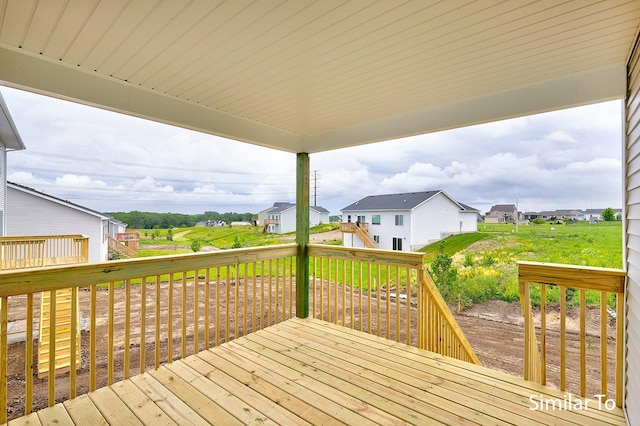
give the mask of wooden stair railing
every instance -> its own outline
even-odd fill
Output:
[[[356,225],[355,232],[357,236],[361,239],[367,248],[377,248],[378,246],[376,242],[372,239],[367,230],[366,231],[363,227],[357,226]]]
[[[108,235],[107,235],[109,251],[113,252],[117,254],[122,257],[128,258],[137,257],[137,250],[134,249],[126,245],[120,241]]]
[[[427,271],[423,269],[422,274],[422,283],[420,287],[418,313],[419,317],[418,324],[418,346],[423,349],[479,365],[482,365],[470,343],[463,332]]]

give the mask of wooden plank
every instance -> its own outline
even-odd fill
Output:
[[[197,356],[191,356],[181,362],[190,367],[202,377],[212,381],[226,390],[229,394],[233,395],[258,412],[263,414],[274,422],[281,425],[290,424],[292,425],[309,424],[291,412],[282,407],[280,403],[277,403],[255,391],[244,383],[216,368]]]
[[[325,424],[337,422],[336,418],[322,410],[331,402],[322,400],[319,409],[309,401],[319,400],[318,396],[309,389],[273,373],[271,369],[259,362],[252,362],[251,358],[241,356],[227,347],[223,346],[210,351],[204,351],[198,354],[199,358],[216,368],[226,372],[247,387],[251,388],[285,408],[301,418],[313,424]]]
[[[387,416],[384,422],[377,418],[375,422],[366,416],[370,410],[367,403],[358,400],[309,376],[303,374],[288,366],[277,362],[261,353],[257,353],[237,344],[240,341],[234,341],[220,347],[220,352],[225,351],[225,357],[231,357],[235,363],[237,358],[243,359],[250,363],[248,367],[258,377],[284,390],[290,394],[298,396],[311,405],[344,424],[373,425],[386,422],[394,424],[392,416]]]
[[[135,385],[129,381],[121,381],[112,385],[111,388],[138,418],[142,423],[156,426],[163,425],[176,425],[176,423]]]
[[[268,357],[277,363],[287,367],[295,373],[290,376],[290,380],[301,376],[312,378],[317,382],[325,385],[337,395],[342,395],[340,399],[349,398],[361,406],[358,413],[377,423],[383,423],[396,419],[423,424],[444,423],[466,423],[458,416],[445,411],[436,406],[430,406],[430,411],[413,399],[404,397],[406,405],[390,399],[385,395],[374,391],[367,387],[361,387],[362,380],[352,384],[353,376],[345,379],[334,373],[325,369],[326,365],[312,360],[299,360],[288,356],[295,356],[300,348],[296,348],[296,354],[287,351],[287,347],[260,337],[258,331],[237,343],[243,347]],[[313,388],[318,389],[317,383]]]
[[[201,392],[214,403],[222,407],[231,415],[243,423],[247,424],[256,423],[268,425],[276,425],[277,423],[267,417],[261,412],[254,407],[246,403],[232,393],[228,391],[218,384],[199,374],[194,370],[182,362],[176,362],[166,366],[168,369],[195,388]]]
[[[567,394],[558,390],[536,384],[511,375],[486,368],[394,342],[364,333],[360,333],[309,318],[304,320],[293,319],[277,327],[302,327],[305,332],[329,339],[336,344],[347,345],[355,345],[361,357],[368,356],[393,360],[392,364],[408,366],[416,370],[415,374],[431,373],[446,383],[451,380],[471,389],[476,389],[492,398],[499,398],[516,402],[527,407],[532,407],[530,400],[531,395],[540,395],[545,397],[563,399]],[[622,410],[599,410],[591,404],[588,411],[538,411],[530,410],[529,416],[539,416],[541,412],[553,419],[573,419],[581,424],[599,424],[603,421],[624,425],[624,415]],[[540,423],[550,423],[548,419]],[[340,347],[345,350],[345,346]]]
[[[50,425],[54,424],[59,425],[74,425],[74,423],[62,404],[57,404],[45,409],[37,412],[38,417],[40,421],[43,425]]]
[[[8,422],[8,426],[23,426],[21,425],[30,426],[37,426],[42,425],[39,418],[37,413],[30,413],[28,415],[14,419]]]
[[[147,373],[135,376],[130,379],[130,382],[137,386],[142,392],[178,424],[183,425],[198,425],[205,424],[206,420],[169,390]]]
[[[110,387],[104,387],[88,394],[88,396],[109,424],[126,425],[141,425],[143,424],[127,406],[114,392]]]
[[[623,293],[626,273],[623,269],[602,268],[572,265],[533,262],[517,261],[518,269],[518,273],[520,282],[562,285],[573,288],[603,291],[614,293]]]
[[[106,425],[108,424],[100,412],[90,399],[88,395],[85,394],[75,398],[64,402],[63,404],[69,415],[76,424],[99,425]]]
[[[362,381],[362,385],[390,399],[395,397],[398,403],[403,403],[407,395],[411,397],[411,408],[417,411],[428,412],[432,406],[437,406],[457,416],[475,422],[497,424],[505,424],[495,417],[507,418],[514,415],[524,416],[528,414],[528,408],[517,404],[506,404],[499,406],[489,403],[487,395],[472,388],[449,383],[447,379],[434,376],[421,375],[417,378],[415,368],[408,366],[398,366],[394,360],[390,361],[380,357],[358,356],[362,353],[358,347],[351,350],[341,347],[337,350],[323,343],[331,340],[318,336],[315,340],[312,335],[308,341],[304,332],[296,333],[294,328],[290,333],[279,328],[275,332],[281,332],[280,337],[282,342],[295,342],[297,346],[295,356],[300,362],[313,363],[312,360],[297,354],[314,355],[320,359],[324,358],[334,360],[329,368],[334,368],[335,374],[352,383]],[[523,417],[521,424],[539,424],[534,421],[529,421]],[[324,368],[314,364],[315,368]]]
[[[148,372],[152,377],[164,386],[205,419],[208,423],[215,423],[228,425],[241,424],[240,421],[228,413],[225,409],[214,403],[197,389],[167,368],[162,366],[160,369]]]

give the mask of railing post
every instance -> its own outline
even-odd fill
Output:
[[[296,316],[300,318],[306,318],[309,314],[309,263],[307,250],[307,246],[309,242],[309,220],[310,198],[310,190],[309,186],[310,176],[309,156],[308,153],[297,153],[296,204],[296,240],[298,247],[296,266]]]

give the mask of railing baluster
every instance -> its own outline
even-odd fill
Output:
[[[174,274],[170,272],[168,279],[167,306],[167,312],[168,310],[167,319],[167,362],[170,363],[173,361],[173,309],[174,287]]]
[[[600,353],[601,365],[600,369],[601,375],[601,394],[605,395],[605,400],[608,396],[608,381],[607,358],[607,292],[601,292],[600,297]]]
[[[225,318],[226,322],[225,329],[225,342],[229,342],[230,330],[230,298],[231,272],[230,267],[228,264],[226,267],[226,302],[226,314]],[[270,325],[269,323],[266,325]]]
[[[244,263],[244,270],[243,293],[243,326],[242,331],[245,336],[248,332],[248,298],[249,288],[250,288],[248,283],[249,277],[248,263]],[[253,277],[251,280],[253,281]]]
[[[412,298],[411,289],[411,270],[408,266],[405,271],[406,277],[406,297],[405,301],[406,305],[406,317],[407,315],[406,322],[406,344],[409,345],[411,344],[411,328],[412,330],[411,323],[411,296]]]
[[[204,288],[204,301],[203,299],[204,307],[204,348],[209,350],[210,344],[210,281],[210,268],[205,269]]]
[[[80,342],[76,341],[79,334],[78,325],[78,309],[79,305],[78,296],[78,288],[74,286],[71,290],[71,325],[70,348],[70,369],[69,392],[69,399],[75,398],[76,394],[77,360],[78,353],[77,352],[77,346]],[[29,333],[28,327],[33,325],[28,322],[27,333]],[[28,364],[27,359],[24,364]]]
[[[347,277],[348,261],[343,259],[342,264],[342,289],[341,293],[342,303],[342,311],[341,315],[342,319],[342,326],[346,326],[347,290]]]
[[[354,267],[355,269],[354,261],[350,261],[350,270],[351,274],[350,283],[350,300],[351,328],[354,329],[355,327],[355,317],[354,319],[355,309],[354,293],[355,287],[355,272]]]
[[[565,391],[566,389],[566,295],[566,287],[561,285],[560,290],[560,390]]]
[[[195,354],[199,352],[199,270],[194,270],[193,287],[193,338],[193,353]]]
[[[90,371],[89,390],[93,392],[96,388],[96,341],[97,337],[96,328],[96,319],[97,315],[96,306],[96,290],[97,285],[95,284],[91,286],[90,301],[90,313],[91,311],[90,318]]]
[[[8,297],[0,297],[0,379],[0,424],[3,424],[7,422],[7,392],[8,388],[7,379],[7,371],[8,349],[7,339],[8,325]]]
[[[25,414],[31,414],[33,407],[33,381],[34,367],[33,344],[33,309],[34,305],[33,298],[33,293],[27,293],[26,310],[26,325],[25,358]],[[6,339],[3,343],[3,347],[6,348]],[[6,333],[4,332],[1,334],[6,338]]]
[[[155,322],[155,338],[154,363],[155,369],[158,369],[160,365],[160,351],[161,347],[160,342],[161,312],[161,279],[160,275],[156,275],[155,292]]]
[[[124,335],[124,371],[123,375],[125,379],[128,379],[130,375],[130,341],[131,333],[130,335],[131,319],[131,281],[127,279],[128,280],[124,280],[125,294],[125,302]]]
[[[586,289],[580,289],[580,359],[580,395],[585,398],[586,395]]]
[[[541,363],[541,384],[546,385],[546,290],[547,286],[545,284],[541,284],[540,309],[540,320],[541,324],[540,331],[540,341]]]
[[[55,404],[55,366],[56,340],[56,290],[50,290],[49,321],[49,337],[48,360],[48,406],[50,407]]]
[[[187,331],[187,276],[186,271],[182,271],[181,280],[182,278],[181,287],[181,359],[186,357]]]
[[[139,358],[139,373],[141,374],[145,372],[146,362],[146,295],[147,277],[142,277],[140,289],[140,335]]]
[[[114,307],[115,303],[114,298],[114,282],[110,281],[108,284],[108,338],[107,359],[108,379],[107,381],[109,385],[113,384],[114,380],[114,321],[115,317],[114,312]]]
[[[620,293],[616,293],[616,345],[615,374],[615,387],[616,391],[615,396],[617,407],[622,407],[623,397],[623,380],[624,358],[624,334],[625,330],[624,321],[625,310],[624,303],[624,294]]]
[[[275,313],[274,323],[279,323],[280,305],[280,259],[275,259],[275,304],[274,315]]]

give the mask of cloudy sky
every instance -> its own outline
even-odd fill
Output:
[[[133,210],[195,214],[207,211],[256,213],[278,201],[295,201],[295,155],[246,144],[4,87],[0,89],[27,150],[8,153],[8,176],[9,180],[102,212],[129,211]],[[443,189],[455,199],[485,212],[495,203],[517,203],[521,211],[622,207],[622,179],[621,156],[622,121],[620,100],[605,103],[403,139],[311,155],[312,204],[326,207],[333,214],[339,214],[340,209],[368,195]]]

